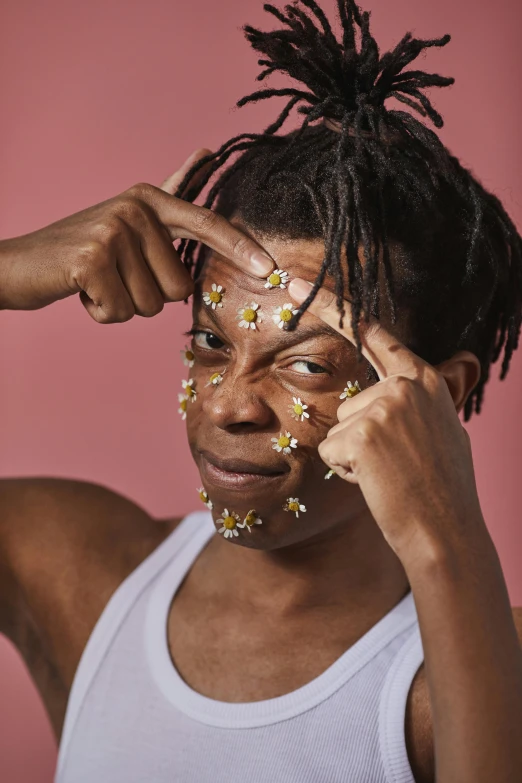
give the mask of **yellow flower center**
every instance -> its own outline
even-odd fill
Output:
[[[209,379],[211,383],[213,383],[220,377],[220,373],[215,373],[211,375],[210,379]]]
[[[189,361],[191,361],[195,359],[193,352],[189,350],[188,349],[185,353],[185,358]]]
[[[188,384],[185,388],[185,393],[186,393],[188,397],[192,397],[195,393],[194,389],[189,385]]]
[[[359,389],[355,386],[349,386],[351,387],[347,387],[347,394],[350,398],[354,396],[359,393]]]
[[[243,319],[247,322],[254,322],[256,319],[256,312],[254,309],[250,308],[245,308],[243,312]]]
[[[249,512],[245,518],[245,523],[249,526],[250,526],[254,525],[257,518],[257,514],[254,512]]]
[[[221,301],[222,297],[221,293],[217,291],[211,291],[209,295],[209,299],[214,303],[218,303]]]
[[[188,411],[187,410],[187,401],[186,399],[182,399],[180,402],[180,409],[184,412]]]
[[[236,526],[236,522],[235,518],[231,516],[228,516],[223,519],[223,525],[226,529],[230,530],[235,528]]]
[[[274,286],[276,286],[280,285],[281,281],[281,279],[280,275],[276,273],[272,273],[269,277],[268,279],[270,284]]]
[[[290,321],[292,317],[292,313],[291,310],[287,309],[283,309],[280,314],[280,317],[281,321],[286,322]]]
[[[205,503],[208,501],[208,496],[206,492],[205,491],[201,491],[199,494],[199,496],[202,502]]]
[[[278,444],[281,448],[285,448],[289,446],[290,444],[290,439],[286,436],[281,436],[278,440]]]
[[[299,509],[299,504],[296,502],[290,502],[288,505],[289,510],[293,512],[297,512]]]
[[[298,404],[295,404],[293,408],[294,413],[299,416],[303,414],[304,411],[302,405]]]

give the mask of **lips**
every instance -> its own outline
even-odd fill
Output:
[[[230,489],[259,485],[264,485],[282,480],[284,476],[290,472],[290,466],[282,461],[274,466],[261,465],[237,458],[223,458],[206,451],[201,451],[200,470],[203,478],[209,484]]]

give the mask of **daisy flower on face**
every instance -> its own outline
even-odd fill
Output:
[[[212,501],[209,498],[209,497],[207,493],[203,487],[201,487],[197,489],[197,491],[200,499],[211,511],[213,507]]]
[[[332,469],[331,469],[325,474],[324,478],[327,480],[329,480],[332,476],[336,474],[336,471]]]
[[[257,324],[262,322],[263,318],[263,314],[259,309],[259,304],[252,302],[251,304],[247,304],[243,307],[238,309],[238,314],[236,317],[239,321],[239,327],[255,330],[257,329]]]
[[[303,403],[300,398],[293,397],[293,403],[289,407],[292,418],[298,421],[303,421],[307,418],[309,418],[309,415],[306,411],[308,406]]]
[[[214,282],[211,287],[211,292],[203,292],[203,300],[206,305],[210,305],[214,310],[218,307],[223,307],[223,302],[222,302],[224,290],[221,285],[216,285]]]
[[[182,381],[182,386],[184,390],[186,397],[193,402],[196,400],[197,393],[194,387],[194,379],[191,379]]]
[[[192,368],[195,362],[195,357],[193,353],[188,346],[184,346],[186,347],[180,351],[184,364],[190,368]]]
[[[238,526],[240,528],[247,528],[251,534],[251,529],[253,525],[261,525],[263,521],[259,517],[254,509],[251,509],[248,513],[242,523],[239,523]]]
[[[299,512],[306,512],[306,507],[300,503],[298,498],[293,498],[289,497],[283,507],[285,511],[291,512],[296,514],[296,517],[299,517]]]
[[[270,289],[278,287],[278,288],[285,289],[288,282],[289,276],[287,272],[279,269],[275,269],[269,276],[266,281],[264,288]]]
[[[218,532],[224,535],[225,538],[232,538],[232,536],[238,536],[237,526],[240,521],[240,517],[234,512],[229,512],[228,509],[224,509],[220,519],[217,520],[218,525],[220,522],[222,525]]]
[[[180,413],[182,420],[186,420],[187,414],[187,409],[188,397],[182,393],[178,393],[178,398],[180,405],[178,409],[178,413]]]
[[[347,386],[344,390],[342,394],[340,395],[340,399],[352,398],[357,394],[361,392],[362,390],[359,385],[359,383],[356,379],[355,384],[352,385],[350,381],[347,382]]]
[[[285,323],[291,320],[292,316],[296,314],[298,310],[293,308],[293,306],[291,303],[287,303],[280,307],[274,308],[272,319],[280,327],[278,328],[283,328]]]
[[[296,448],[298,443],[297,439],[291,436],[290,432],[286,432],[285,434],[281,433],[280,434],[279,438],[272,438],[271,440],[274,444],[272,448],[279,452],[283,452],[285,454],[290,454],[292,448]]]
[[[205,385],[206,386],[212,385],[216,386],[220,384],[222,382],[224,373],[227,371],[225,370],[224,370],[220,373],[216,372],[211,375],[208,381]]]

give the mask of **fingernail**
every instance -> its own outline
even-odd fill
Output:
[[[251,257],[251,266],[254,273],[263,276],[269,275],[274,268],[274,261],[267,255],[261,252],[256,252]]]
[[[312,289],[312,284],[300,278],[297,278],[290,281],[288,290],[293,299],[299,302],[304,301],[310,293],[311,287]]]

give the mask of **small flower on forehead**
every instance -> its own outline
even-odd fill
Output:
[[[242,523],[239,523],[238,526],[240,528],[247,528],[251,534],[251,529],[253,525],[261,525],[262,521],[255,510],[251,509],[247,514]]]
[[[200,499],[211,511],[213,507],[212,501],[209,498],[209,497],[207,493],[203,487],[201,487],[197,489],[197,491]]]
[[[332,476],[336,474],[336,471],[332,469],[331,469],[325,474],[324,479],[329,480]]]
[[[224,290],[221,285],[216,285],[214,282],[211,287],[212,291],[203,293],[203,300],[206,305],[210,305],[214,310],[218,307],[223,307],[223,302],[222,302]]]
[[[340,399],[352,398],[357,394],[361,392],[362,390],[359,385],[359,383],[356,379],[355,384],[352,385],[350,381],[348,381],[347,386],[344,390],[342,394],[340,395]]]
[[[291,320],[292,316],[296,314],[298,310],[293,308],[292,303],[286,303],[282,307],[278,307],[274,308],[274,312],[272,317],[274,322],[280,327],[278,328],[283,328],[285,324]]]
[[[286,432],[285,434],[281,433],[280,434],[279,438],[272,438],[271,440],[274,444],[272,448],[279,452],[283,452],[285,454],[290,454],[292,448],[295,449],[298,443],[297,439],[291,436],[290,432]]]
[[[243,307],[238,309],[238,314],[236,317],[239,321],[239,327],[255,330],[257,329],[257,324],[262,322],[263,318],[263,314],[259,308],[259,304],[252,302],[251,304],[247,304]]]
[[[224,369],[221,373],[217,372],[212,374],[209,379],[207,383],[205,385],[206,387],[212,385],[216,386],[220,384],[223,380],[223,376],[226,371],[226,369]]]
[[[220,519],[217,520],[217,524],[222,524],[222,526],[218,532],[222,534],[227,538],[239,535],[237,528],[240,518],[235,512],[229,512],[228,509],[224,509]]]
[[[300,398],[293,397],[293,403],[289,407],[292,418],[298,421],[303,421],[309,417],[309,413],[306,412],[308,406],[303,403]]]
[[[193,402],[196,400],[197,393],[194,387],[194,379],[191,379],[182,381],[182,386],[184,390],[186,397]]]
[[[178,398],[180,405],[177,412],[181,414],[182,420],[186,420],[187,414],[187,409],[188,397],[182,393],[178,393]]]
[[[190,368],[192,368],[195,362],[195,357],[193,352],[187,346],[181,351],[180,351],[184,364]]]
[[[266,281],[264,288],[270,289],[278,287],[278,288],[285,289],[288,282],[289,276],[287,272],[279,269],[275,269],[269,276]]]
[[[306,512],[306,507],[300,503],[298,498],[293,498],[289,497],[283,507],[284,511],[295,513],[297,518],[299,516],[299,512]]]

